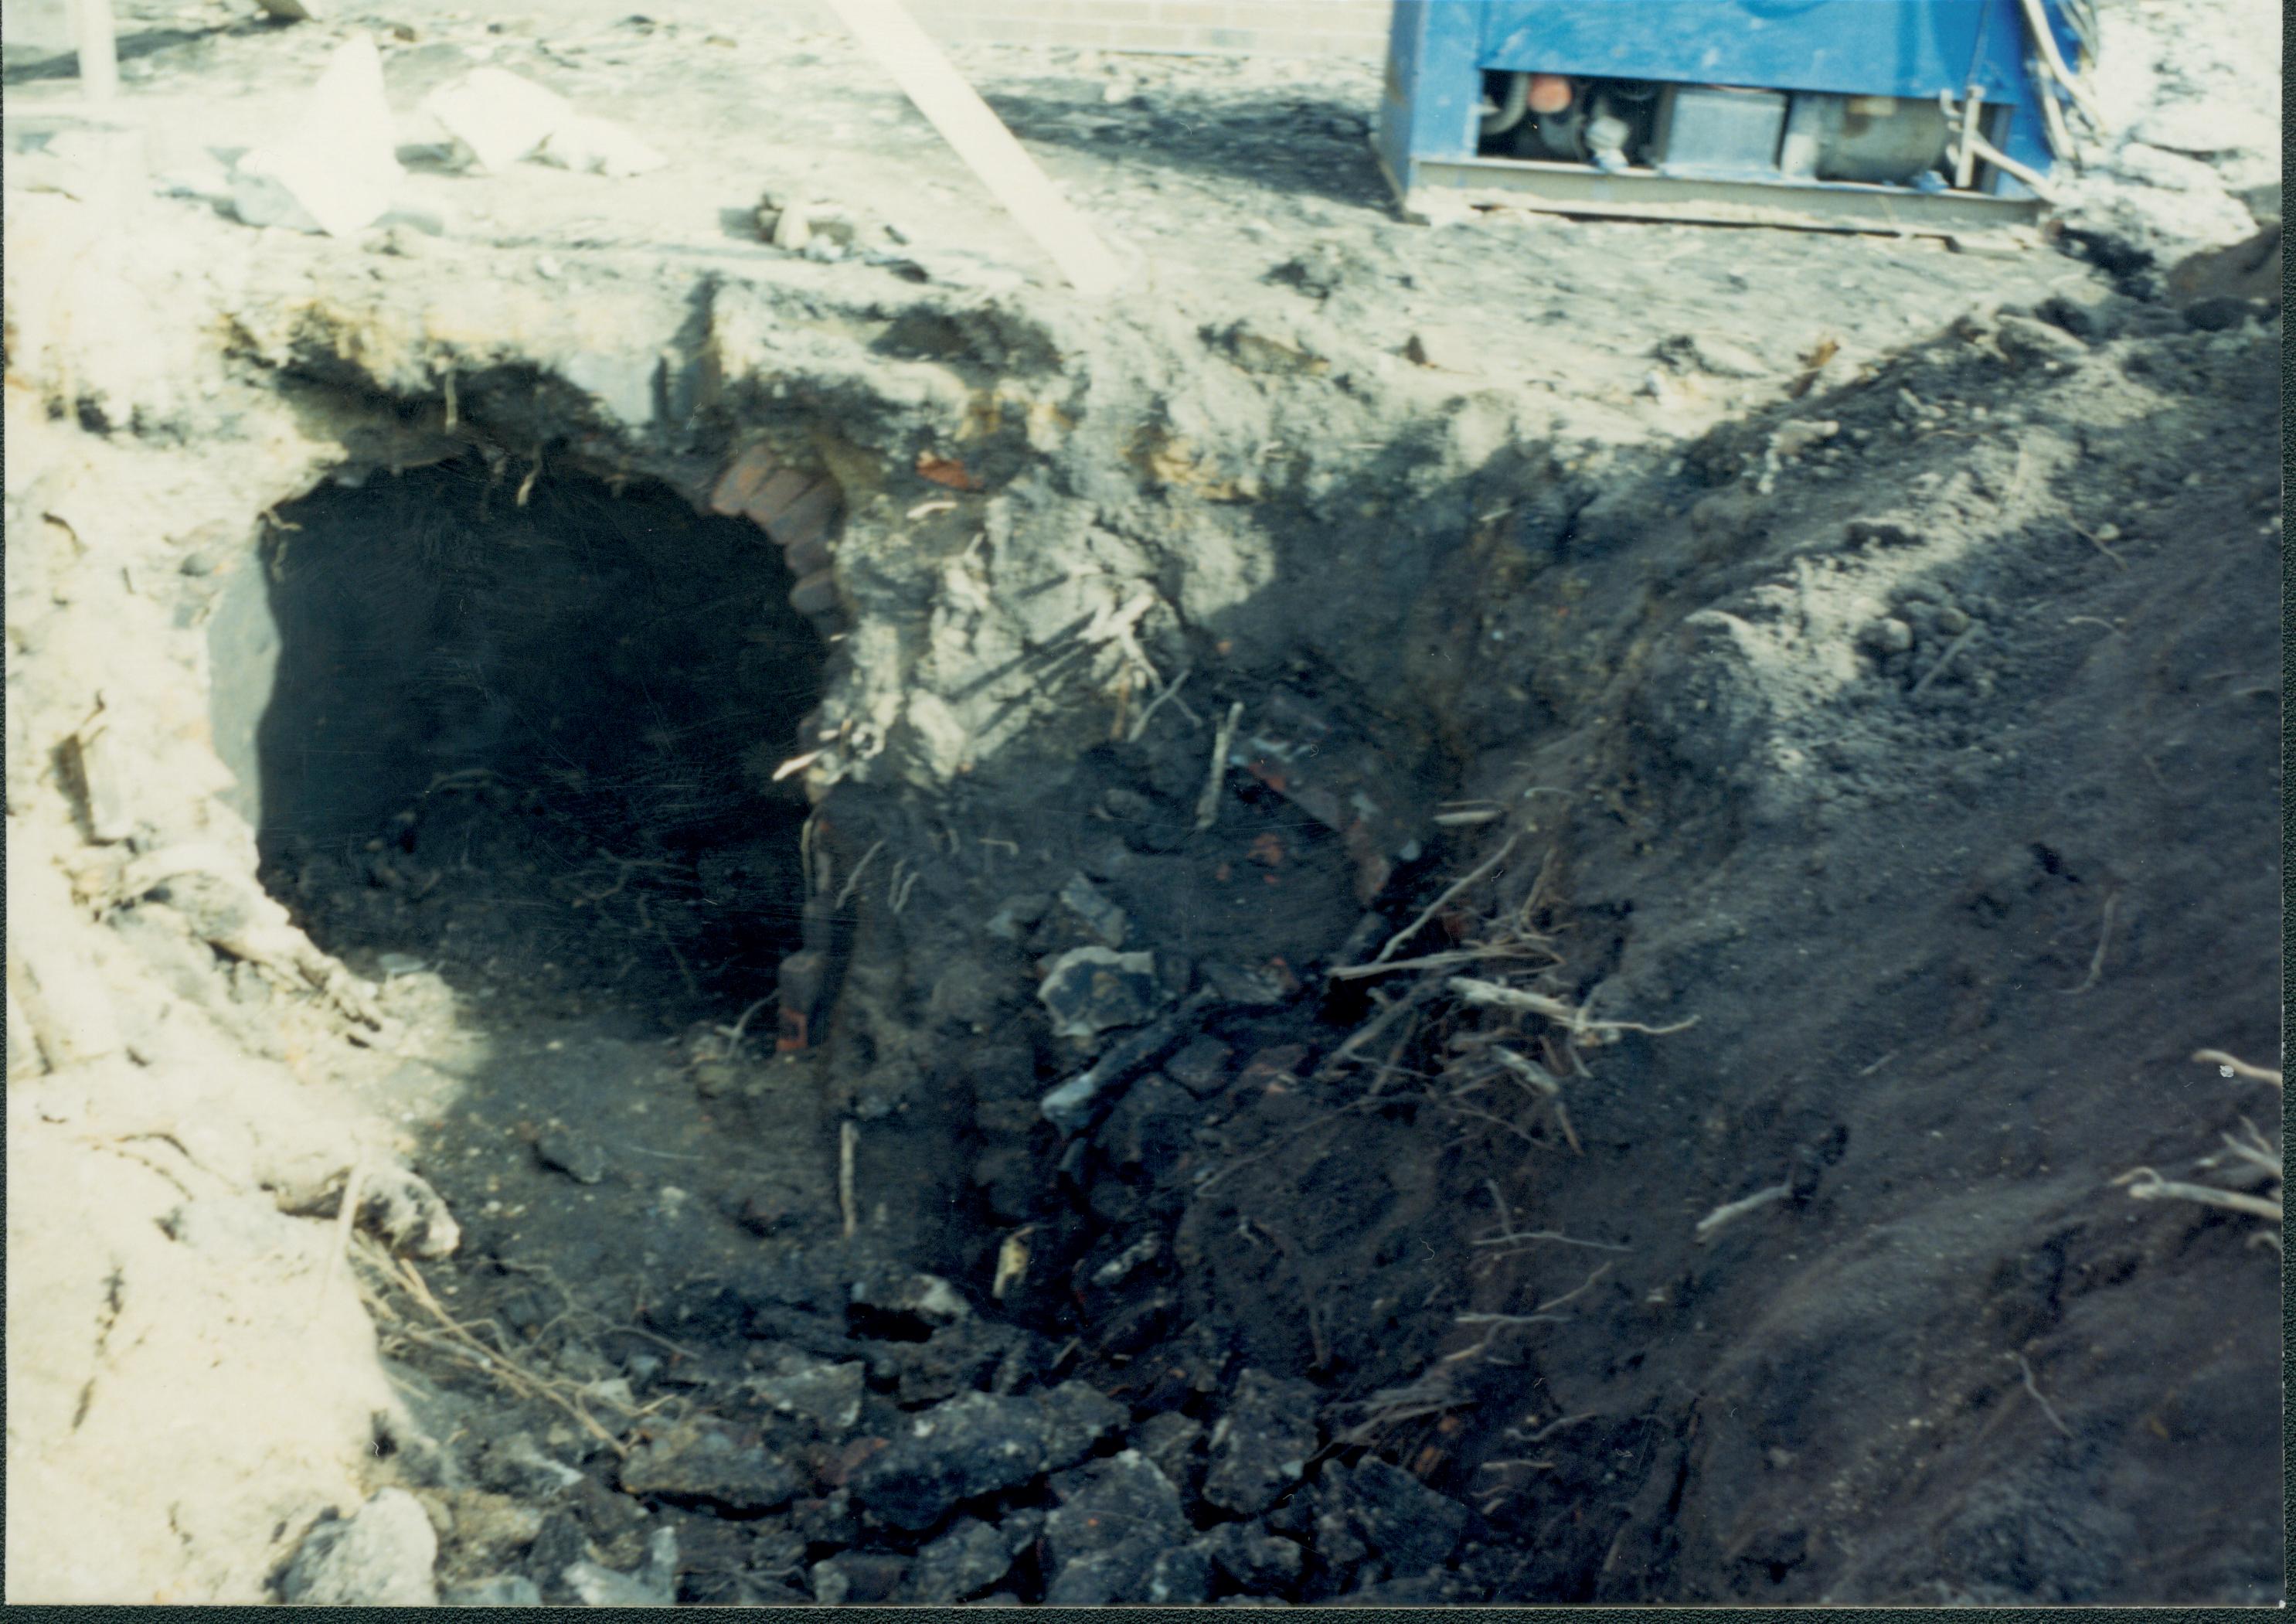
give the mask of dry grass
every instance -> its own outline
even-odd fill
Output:
[[[644,1406],[620,1403],[585,1385],[545,1374],[512,1350],[509,1335],[493,1319],[463,1320],[449,1312],[438,1300],[419,1268],[410,1259],[396,1257],[368,1236],[351,1236],[350,1256],[364,1268],[359,1292],[383,1338],[439,1355],[451,1363],[480,1374],[521,1400],[540,1401],[560,1410],[619,1458],[627,1458],[629,1448],[592,1414],[587,1405],[598,1404],[612,1413],[625,1430],[671,1402],[667,1397]]]

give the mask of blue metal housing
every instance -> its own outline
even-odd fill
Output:
[[[1566,167],[1477,156],[1485,71],[1542,72],[1588,78],[1935,101],[1941,91],[1960,103],[1972,84],[1984,90],[1983,135],[2009,158],[2046,175],[2052,159],[2038,98],[2053,93],[2029,66],[2028,21],[2019,0],[1395,0],[1384,95],[1374,143],[1391,181],[1406,198],[1429,187],[1538,189],[1496,170],[1550,171]],[[2044,0],[2044,12],[2067,60],[2078,59],[2078,41],[2059,0]],[[1995,199],[2030,199],[2030,190],[1997,168],[1980,185]],[[1842,189],[1840,185],[1776,176],[1764,184],[1807,191]],[[1912,188],[1880,188],[1910,198]]]

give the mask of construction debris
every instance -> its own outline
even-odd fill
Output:
[[[238,217],[250,224],[347,237],[386,214],[406,175],[396,156],[395,126],[384,89],[381,56],[372,40],[363,34],[340,45],[311,92],[303,115],[293,128],[242,155],[232,170],[232,202]]]

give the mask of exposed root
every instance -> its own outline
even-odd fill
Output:
[[[853,894],[863,874],[885,843],[881,838],[870,847],[848,876],[833,902],[832,912],[841,911]]]
[[[1516,844],[1520,835],[1511,835],[1493,856],[1446,889],[1406,926],[1391,937],[1370,963],[1374,966],[1384,964],[1398,948],[1414,935],[1460,895],[1499,869]]]
[[[398,1290],[436,1329],[409,1322],[379,1290],[361,1292],[372,1312],[394,1323],[395,1333],[406,1341],[438,1352],[491,1379],[521,1399],[541,1399],[562,1410],[619,1458],[627,1458],[628,1448],[590,1414],[580,1400],[597,1396],[567,1382],[541,1375],[509,1353],[502,1331],[490,1321],[469,1323],[457,1320],[439,1303],[419,1270],[407,1259],[396,1258],[365,1236],[356,1236],[352,1255],[365,1265],[378,1281]],[[629,1420],[646,1413],[636,1407],[616,1405]],[[490,1348],[475,1334],[480,1328],[492,1333],[496,1345]]]
[[[1195,1189],[1199,1198],[1207,1194],[1237,1171],[1275,1154],[1308,1133],[1330,1127],[1345,1116],[1359,1110],[1378,1105],[1382,1102],[1367,1096],[1342,1106],[1288,1131],[1258,1151],[1206,1172]]]
[[[2276,1087],[2284,1087],[2284,1078],[2280,1071],[2244,1062],[2222,1050],[2210,1048],[2196,1051],[2190,1058],[2195,1062],[2216,1065],[2229,1076],[2268,1083]]]
[[[2065,996],[2078,996],[2092,988],[2101,977],[2110,940],[2119,895],[2117,891],[2107,896],[2103,904],[2098,940],[2086,976],[2078,986],[2066,990]]]
[[[1561,1083],[1545,1068],[1506,1048],[1495,1046],[1489,1052],[1505,1069],[1537,1099],[1548,1106],[1555,1116],[1557,1125],[1575,1154],[1584,1154],[1583,1147],[1577,1136],[1563,1100]]]
[[[2073,1431],[2048,1399],[2041,1393],[2030,1364],[2022,1354],[2013,1355],[2020,1368],[2025,1390],[2035,1401],[2055,1429],[2068,1439],[2073,1437]]]
[[[1317,1080],[1330,1080],[1347,1063],[1436,990],[1440,984],[1432,979],[1424,980],[1381,1007],[1378,1013],[1347,1038],[1320,1066],[1316,1073]]]
[[[839,1124],[839,1153],[837,1187],[843,1237],[850,1240],[857,1232],[858,1210],[856,1184],[856,1166],[857,1145],[857,1124],[847,1119]]]
[[[2139,1167],[2112,1181],[2114,1185],[2127,1187],[2132,1198],[2140,1200],[2177,1199],[2266,1218],[2276,1223],[2284,1218],[2282,1201],[2207,1185],[2166,1179],[2151,1167]]]
[[[1149,723],[1156,713],[1166,702],[1170,701],[1193,722],[1198,719],[1177,696],[1180,688],[1192,674],[1192,668],[1183,668],[1171,680],[1156,693],[1132,722],[1125,736],[1130,741],[1136,742],[1143,736]]]
[[[1195,813],[1194,828],[1200,832],[1210,829],[1217,820],[1221,791],[1226,783],[1229,752],[1244,710],[1243,703],[1240,701],[1232,703],[1216,735],[1205,786],[1199,799]]]
[[[1554,1310],[1574,1300],[1593,1288],[1615,1266],[1609,1261],[1597,1266],[1579,1286],[1561,1296],[1536,1305],[1530,1312],[1521,1314],[1488,1313],[1468,1313],[1455,1316],[1455,1323],[1464,1325],[1511,1326],[1540,1324],[1560,1323],[1570,1316],[1556,1314]]]
[[[1501,941],[1449,950],[1412,959],[1340,967],[1330,972],[1329,978],[1336,981],[1353,980],[1407,971],[1445,968],[1466,964],[1513,959],[1521,956],[1520,950],[1528,944],[1517,941]],[[1554,962],[1550,953],[1549,963]]]
[[[1552,1243],[1625,1254],[1631,1252],[1632,1248],[1570,1236],[1560,1231],[1549,1230],[1521,1232],[1505,1231],[1475,1239],[1472,1243],[1479,1247],[1525,1247],[1537,1243]]]
[[[2217,1174],[2223,1182],[2209,1183],[2168,1179],[2150,1166],[2133,1169],[2111,1182],[2138,1200],[2178,1200],[2261,1218],[2274,1226],[2253,1234],[2249,1243],[2268,1245],[2277,1253],[2282,1251],[2283,1196],[2284,1164],[2280,1151],[2249,1118],[2242,1117],[2240,1133],[2221,1133],[2222,1150],[2198,1160],[2197,1170]],[[2224,1075],[2283,1087],[2282,1074],[2241,1061],[2223,1050],[2202,1049],[2191,1055],[2193,1062],[2218,1066]],[[2227,1186],[2228,1183],[2266,1186],[2263,1193]]]
[[[1767,1205],[1790,1198],[1792,1193],[1791,1184],[1780,1183],[1716,1208],[1697,1224],[1695,1232],[1698,1243],[1704,1244],[1720,1228],[1737,1218]]]
[[[1697,1024],[1698,1017],[1660,1027],[1631,1021],[1589,1018],[1584,1006],[1575,1005],[1551,996],[1471,978],[1452,977],[1446,985],[1464,1003],[1472,1006],[1494,1008],[1537,1014],[1565,1027],[1575,1041],[1609,1044],[1628,1031],[1655,1035],[1669,1035],[1685,1030]]]

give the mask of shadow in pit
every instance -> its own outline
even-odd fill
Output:
[[[1090,103],[1046,94],[988,91],[983,97],[1016,135],[1027,141],[1071,148],[1097,158],[1160,166],[1206,182],[1226,185],[1243,181],[1281,197],[1315,197],[1336,203],[1384,209],[1390,201],[1366,145],[1368,125],[1362,113],[1339,102],[1293,94],[1262,102],[1158,91],[1146,101],[1112,108],[1101,103],[1095,87]]]
[[[333,483],[282,509],[260,555],[227,585],[209,625],[215,737],[258,835],[263,883],[319,947],[381,984],[390,1057],[340,1068],[353,1094],[409,1129],[409,1154],[462,1221],[464,1243],[436,1286],[456,1316],[496,1326],[496,1349],[537,1357],[544,1333],[590,1344],[642,1320],[666,1280],[730,1271],[755,1243],[741,1202],[759,1184],[827,1209],[831,1159],[801,1087],[762,1102],[695,1086],[696,1041],[728,1061],[773,1051],[775,967],[801,939],[803,792],[772,777],[818,699],[824,645],[787,602],[791,580],[777,547],[747,521],[702,515],[664,485],[604,481],[476,453],[408,472]]]
[[[241,779],[240,808],[257,826],[265,881],[320,945],[370,976],[422,962],[462,993],[512,982],[688,1015],[770,988],[776,959],[794,944],[802,896],[797,848],[804,797],[771,776],[817,696],[824,648],[787,602],[788,571],[761,534],[740,521],[699,516],[666,488],[553,476],[521,486],[518,471],[474,457],[322,489],[282,512],[261,573],[228,594],[212,627],[217,746]]]

